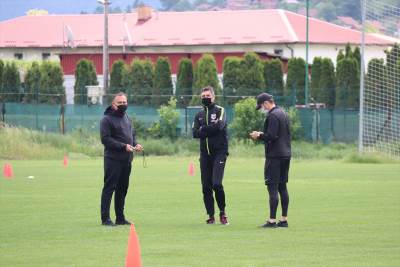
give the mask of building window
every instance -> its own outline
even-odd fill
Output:
[[[277,55],[282,56],[283,54],[283,49],[274,49],[274,54]]]
[[[50,53],[42,53],[42,60],[48,60],[50,57]]]
[[[22,60],[23,58],[23,54],[21,53],[14,53],[14,58],[18,60]]]

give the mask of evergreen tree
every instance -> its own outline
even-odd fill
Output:
[[[221,95],[221,90],[217,74],[217,68],[215,59],[213,55],[209,54],[204,54],[197,62],[194,72],[194,94],[192,99],[191,104],[199,104],[200,100],[199,96],[202,88],[208,86],[212,86],[216,95]]]
[[[282,62],[278,59],[272,59],[274,60],[266,61],[264,63],[264,76],[266,88],[268,92],[275,96],[283,96],[284,94],[284,83],[283,79]]]
[[[353,58],[344,58],[338,62],[337,69],[337,78],[336,95],[336,99],[335,106],[339,108],[358,108],[359,104],[359,79],[354,77],[359,77],[359,72],[357,60]]]
[[[320,84],[321,78],[322,58],[323,57],[315,57],[313,61],[312,67],[311,70],[311,97],[317,102],[321,102],[321,100],[319,99],[321,92]]]
[[[42,103],[56,104],[65,103],[65,89],[63,85],[64,80],[63,77],[63,72],[61,67],[59,63],[47,61],[44,61],[40,67],[41,76],[40,81],[40,91],[39,102]]]
[[[98,85],[98,83],[95,68],[93,62],[87,59],[82,59],[78,61],[75,72],[74,97],[74,104],[87,104],[87,90],[86,86],[91,85]]]
[[[224,59],[223,68],[223,83],[224,97],[225,99],[224,104],[231,105],[235,103],[239,100],[238,90],[241,86],[241,81],[244,79],[241,77],[243,74],[241,70],[241,63],[242,59],[238,57],[231,56]]]
[[[370,101],[376,97],[382,96],[386,94],[385,80],[381,78],[386,76],[385,71],[384,59],[372,58],[368,63],[367,73],[365,79],[365,93],[375,94],[373,95],[369,95],[365,97],[366,102],[365,104],[367,108],[379,108],[380,105],[375,101]]]
[[[345,57],[348,58],[352,58],[353,56],[353,55],[352,49],[349,43],[347,43],[345,47]]]
[[[353,52],[353,56],[356,60],[360,69],[361,65],[361,54],[360,49],[357,45],[357,48],[356,46]]]
[[[318,102],[325,103],[327,107],[334,107],[335,103],[336,80],[335,79],[335,71],[333,63],[330,58],[323,58],[321,64],[321,73],[319,85],[320,91],[319,89],[319,94],[316,99]]]
[[[3,72],[3,86],[4,100],[10,102],[19,102],[21,91],[20,93],[21,86],[19,72],[17,66],[15,62],[9,62],[5,64]]]
[[[193,83],[193,65],[191,59],[187,58],[182,58],[179,63],[177,78],[176,91],[176,96],[177,102],[179,106],[187,106],[190,102],[191,97],[193,93],[192,91]]]
[[[154,74],[153,70],[153,66],[150,60],[142,60],[135,58],[131,63],[127,74],[124,79],[124,84],[127,89],[128,95],[128,101],[131,103],[141,105],[150,105],[151,95],[151,91],[153,84]]]
[[[173,88],[171,76],[171,69],[169,59],[166,57],[159,57],[156,63],[155,68],[154,80],[154,84],[152,92],[152,104],[157,107],[168,102],[173,93]]]
[[[25,76],[25,91],[24,102],[29,103],[35,103],[38,101],[40,88],[40,83],[41,75],[39,62],[34,61],[30,67],[29,67]]]
[[[109,93],[113,95],[118,94],[116,93],[122,92],[127,93],[127,91],[124,84],[124,75],[126,75],[127,70],[127,66],[123,60],[118,60],[113,63],[110,75],[110,88]]]
[[[338,63],[338,62],[343,59],[345,58],[345,56],[342,49],[340,50],[339,50],[336,60],[336,67]]]
[[[2,94],[4,93],[3,91],[3,75],[5,66],[4,62],[0,59],[0,100],[1,102],[4,98],[6,96]]]
[[[253,96],[257,95],[262,92],[265,88],[264,72],[264,68],[263,64],[261,60],[257,54],[253,52],[250,52],[245,54],[244,58],[241,65],[242,78],[241,85],[238,92],[239,95],[248,96]]]
[[[304,99],[305,77],[305,63],[304,59],[300,58],[291,58],[288,63],[288,68],[285,96],[295,96],[296,98],[296,103],[299,104],[304,104]]]

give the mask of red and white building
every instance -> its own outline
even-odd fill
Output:
[[[109,37],[110,67],[116,59],[123,59],[128,63],[134,58],[149,58],[154,61],[160,56],[167,56],[171,62],[172,72],[176,74],[179,60],[184,57],[189,57],[195,62],[205,53],[211,53],[216,57],[218,72],[222,73],[223,59],[228,56],[242,56],[245,52],[254,51],[264,58],[279,57],[285,60],[292,57],[306,57],[306,17],[292,12],[278,9],[222,11],[168,12],[158,12],[145,8],[126,14],[109,14]],[[100,79],[102,72],[103,14],[82,14],[80,15],[57,15],[25,16],[0,22],[0,59],[14,59],[33,60],[50,59],[60,61],[64,71],[67,89],[72,87],[76,62],[84,57],[93,61]],[[309,63],[317,56],[328,57],[335,62],[338,51],[348,43],[359,46],[361,39],[361,32],[316,19],[310,17],[309,36]],[[385,58],[384,50],[398,40],[385,36],[374,34],[366,34],[366,60],[376,57]]]

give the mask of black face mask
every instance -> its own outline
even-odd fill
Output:
[[[127,111],[128,106],[126,105],[118,105],[117,108],[118,112],[123,113],[125,113],[126,109]]]
[[[211,105],[212,101],[211,103],[211,98],[202,98],[201,101],[202,99],[202,104],[207,107],[210,105]]]

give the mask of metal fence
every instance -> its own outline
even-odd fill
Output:
[[[81,129],[89,131],[98,132],[99,128],[99,124],[106,106],[98,105],[42,104],[8,103],[1,103],[0,116],[2,121],[8,125],[19,126],[40,131],[66,133]],[[309,141],[323,142],[328,144],[332,142],[353,142],[357,141],[358,135],[358,110],[346,110],[318,108],[298,108],[299,116],[301,122],[303,133],[303,139]],[[130,105],[128,111],[129,116],[142,123],[144,126],[149,127],[160,118],[156,107]],[[191,126],[195,115],[201,107],[197,106],[182,107],[177,109],[180,114],[178,129],[182,136],[191,136]],[[229,105],[226,109],[228,123],[234,119],[234,108]]]

